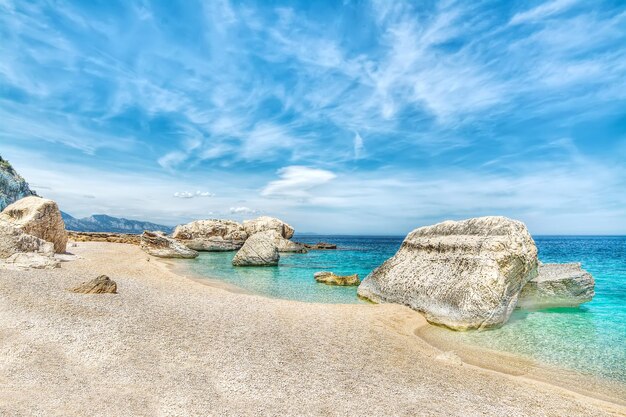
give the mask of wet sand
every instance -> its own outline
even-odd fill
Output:
[[[212,415],[474,415],[515,416],[538,415],[561,416],[626,415],[625,388],[573,374],[542,367],[514,358],[463,346],[450,346],[434,333],[420,314],[399,305],[328,305],[271,299],[208,285],[173,272],[166,262],[148,256],[135,246],[111,243],[81,242],[69,249],[79,257],[56,270],[0,271],[0,415],[146,415],[179,416]],[[67,288],[103,273],[118,282],[118,295],[87,295],[68,292]],[[441,354],[452,349],[455,354]]]

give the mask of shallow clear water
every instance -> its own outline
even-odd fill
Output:
[[[596,278],[596,295],[592,301],[578,308],[567,308],[532,311],[515,311],[508,323],[500,329],[478,332],[454,332],[453,337],[462,341],[529,356],[546,362],[621,381],[626,383],[626,237],[561,237],[540,236],[535,238],[539,251],[539,259],[544,262],[578,262]],[[402,241],[403,237],[299,236],[295,240],[307,243],[326,241],[337,244],[340,250],[311,251],[307,254],[281,254],[280,266],[276,267],[233,268],[231,262],[234,252],[218,253],[203,253],[195,260],[183,261],[195,274],[218,279],[266,296],[311,302],[334,303],[362,303],[356,296],[356,287],[335,287],[316,283],[312,275],[318,271],[327,270],[340,274],[358,273],[361,279],[396,252]]]
[[[318,283],[313,278],[314,273],[320,271],[331,271],[342,276],[357,273],[361,279],[395,253],[402,242],[402,238],[394,237],[365,237],[317,236],[313,238],[306,236],[293,239],[305,243],[315,243],[321,241],[328,241],[338,245],[339,250],[322,250],[310,251],[306,254],[282,253],[278,267],[232,267],[231,262],[235,252],[202,252],[196,260],[185,261],[195,274],[219,279],[242,288],[271,297],[290,299],[310,302],[333,303],[362,303],[356,296],[356,287],[336,287]]]

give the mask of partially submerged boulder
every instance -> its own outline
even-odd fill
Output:
[[[90,294],[117,293],[117,285],[115,281],[111,280],[107,275],[101,275],[96,278],[89,281],[84,282],[78,286],[70,290],[71,291],[77,293]]]
[[[538,275],[524,286],[521,292],[517,307],[527,309],[537,309],[557,307],[574,307],[593,300],[595,281],[591,274],[581,268],[581,263],[569,263],[567,264],[540,264],[538,268]]]
[[[274,266],[278,264],[280,258],[278,249],[275,242],[277,234],[275,230],[270,230],[257,233],[248,238],[245,243],[236,254],[232,261],[233,266]]]
[[[0,213],[0,219],[4,220],[11,223],[25,232],[49,242],[53,242],[55,253],[64,253],[66,249],[67,239],[67,234],[60,210],[54,201],[34,196],[28,196],[9,205]]]
[[[29,234],[17,227],[12,223],[0,219],[0,259],[8,258],[14,254],[28,252],[33,252],[48,256],[54,255],[54,245],[50,242],[44,240]]]
[[[481,217],[462,221],[449,221],[416,229],[406,237],[397,253],[369,275],[358,288],[358,295],[375,302],[389,302],[403,304],[424,313],[428,321],[459,330],[487,328],[501,325],[506,322],[517,303],[519,294],[523,286],[537,275],[537,248],[524,223],[503,217]]]
[[[223,220],[214,219],[210,220],[197,220],[184,225],[177,226],[173,233],[172,237],[189,248],[198,251],[227,251],[236,250],[242,247],[248,236],[242,225],[236,222],[228,220]]]
[[[198,256],[198,252],[189,248],[173,239],[166,236],[160,232],[156,232],[144,231],[141,237],[141,242],[140,246],[144,251],[153,256],[165,258],[195,258]]]
[[[343,286],[355,286],[360,284],[360,280],[358,274],[343,276],[337,275],[331,272],[326,271],[315,272],[314,277],[317,282],[318,282],[330,285]]]
[[[247,220],[243,222],[243,226],[247,234],[251,236],[257,233],[269,230],[276,230],[284,239],[292,239],[295,229],[288,224],[279,219],[267,216],[262,216],[252,220]]]
[[[34,269],[52,269],[60,267],[60,263],[61,261],[50,254],[46,255],[39,253],[29,252],[27,253],[16,253],[5,259],[0,261],[0,269],[11,269],[15,270]]]

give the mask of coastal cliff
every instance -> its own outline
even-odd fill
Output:
[[[29,188],[28,184],[21,175],[18,174],[9,162],[0,156],[0,211],[4,210],[5,207],[16,201],[28,196],[36,196],[37,194]]]

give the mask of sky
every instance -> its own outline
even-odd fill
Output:
[[[403,235],[415,228],[445,220],[500,214],[524,221],[534,234],[626,234],[626,4],[625,0],[469,1],[183,1],[32,1],[0,0],[0,155],[9,160],[39,194],[57,201],[62,209],[76,217],[105,214],[172,225],[202,218],[244,219],[270,214],[291,223],[299,232]]]

